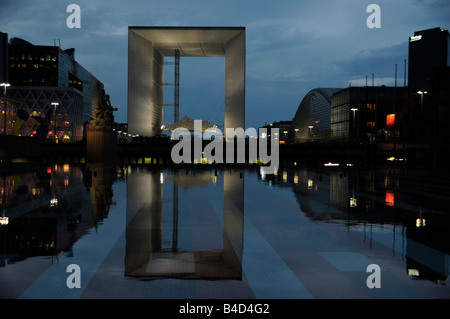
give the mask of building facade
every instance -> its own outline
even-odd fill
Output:
[[[272,130],[270,129],[278,129],[278,133],[274,133],[278,136],[274,136],[274,140],[276,140],[281,144],[286,144],[289,139],[290,134],[290,130],[292,126],[292,121],[277,121],[258,128],[258,129],[259,138],[266,138],[270,139],[271,138]],[[266,133],[259,132],[259,129],[265,129]]]
[[[433,77],[436,71],[436,68],[440,68],[450,66],[450,40],[450,35],[448,31],[440,28],[427,29],[429,30],[416,31],[409,39],[409,54],[408,77],[408,86],[415,91],[420,90],[429,90],[432,85]]]
[[[10,107],[8,111],[6,132],[18,131],[13,128],[15,123],[15,113],[21,108],[27,111],[30,115],[43,117],[50,108],[55,109],[51,120],[49,136],[53,137],[56,141],[76,141],[83,138],[85,123],[91,120],[93,111],[97,106],[99,95],[104,86],[100,81],[75,60],[75,49],[62,50],[59,46],[48,46],[34,45],[20,38],[11,38],[7,44],[8,49],[7,58],[7,81],[10,85],[7,91],[7,95]],[[24,136],[31,136],[35,133],[38,122],[30,118],[23,122],[18,134]],[[3,45],[5,45],[5,38],[3,38]]]
[[[331,139],[331,98],[333,94],[342,89],[334,88],[317,88],[308,92],[302,100],[293,119],[290,131],[291,136],[290,141],[297,143],[301,143],[310,141],[327,140]]]
[[[369,143],[373,143],[383,141],[393,141],[399,137],[398,123],[399,115],[402,111],[409,96],[409,91],[407,87],[366,86],[364,87],[350,87],[334,93],[331,99],[331,139],[339,141],[351,141]]]
[[[48,138],[60,142],[72,142],[80,140],[83,136],[83,100],[84,96],[78,90],[68,87],[50,87],[44,86],[28,87],[12,86],[13,88],[8,90],[8,95],[12,102],[13,107],[8,114],[8,129],[7,134],[11,134],[14,129],[15,120],[14,111],[20,108],[27,110],[31,116],[36,116],[43,117],[50,107],[54,107],[51,103],[58,103],[56,110],[51,118]],[[32,118],[22,122],[20,130],[18,134],[22,136],[34,136],[40,124],[40,123]]]
[[[224,124],[225,128],[245,128],[245,68],[246,64],[245,57],[246,52],[245,27],[140,27],[130,26],[128,32],[128,125],[129,133],[150,137],[162,134],[163,116],[164,58],[173,56],[182,57],[225,57],[225,105]]]

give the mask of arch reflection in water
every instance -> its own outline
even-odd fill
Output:
[[[130,174],[127,180],[127,212],[125,276],[146,278],[147,279],[163,277],[195,279],[223,280],[227,279],[242,280],[242,270],[244,203],[244,177],[236,170],[214,171],[209,175],[202,171],[197,174],[193,171],[168,170],[163,172],[152,171]],[[207,246],[214,243],[214,238],[218,226],[222,229],[221,248]],[[223,212],[217,212],[217,191],[221,192],[223,186]],[[167,212],[171,209],[173,223],[167,223]],[[194,190],[196,186],[206,184],[210,186]],[[171,234],[171,244],[167,244],[167,233]],[[163,193],[168,191],[172,193],[166,197],[172,200],[166,200]],[[213,196],[203,190],[213,188]],[[199,237],[202,244],[192,246],[192,241],[199,243]],[[182,230],[184,235],[178,236]],[[194,195],[194,197],[184,197]]]

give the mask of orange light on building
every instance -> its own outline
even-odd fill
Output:
[[[392,191],[388,190],[386,190],[385,201],[386,205],[389,206],[394,206],[394,193]]]
[[[391,126],[395,125],[395,116],[397,115],[393,114],[388,114],[386,117],[386,124],[387,126]]]

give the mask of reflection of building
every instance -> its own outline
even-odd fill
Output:
[[[126,242],[125,275],[133,277],[170,277],[192,279],[242,279],[243,230],[243,180],[238,171],[226,171],[216,174],[209,175],[205,172],[194,173],[186,177],[183,170],[164,173],[159,171],[129,174],[127,180],[127,219]],[[209,219],[216,219],[214,210],[204,210],[198,203],[203,202],[201,198],[180,198],[187,194],[187,190],[207,182],[214,183],[223,178],[223,219],[221,237],[214,225],[205,224],[205,228],[195,223],[208,223]],[[214,233],[208,235],[207,240],[200,239],[203,233],[212,229]],[[169,190],[171,201],[164,200],[165,196],[163,190]],[[186,236],[186,231],[192,232],[192,238]],[[186,220],[186,216],[192,216],[193,219]],[[180,205],[187,202],[194,205]],[[188,245],[191,242],[195,243],[194,247]],[[181,185],[183,192],[177,191]]]
[[[93,109],[97,104],[98,92],[103,88],[103,84],[84,68],[75,60],[74,49],[63,50],[57,46],[46,46],[34,45],[24,40],[13,37],[7,45],[7,35],[3,39],[2,46],[8,46],[8,57],[7,61],[8,75],[7,81],[12,85],[8,88],[7,95],[10,103],[14,104],[13,111],[14,115],[18,108],[23,108],[31,114],[43,117],[53,103],[57,103],[50,127],[53,137],[56,129],[59,140],[70,141],[81,139],[83,135],[83,122],[90,121]],[[29,120],[23,123],[20,135],[25,136],[32,136],[38,124],[35,120]],[[13,124],[10,120],[8,131],[10,131]]]
[[[299,206],[308,218],[314,221],[320,221],[340,223],[349,229],[362,235],[361,240],[371,242],[378,239],[389,249],[405,258],[406,274],[415,279],[423,279],[438,283],[446,280],[449,273],[448,253],[450,249],[447,228],[450,223],[450,218],[446,213],[447,199],[437,199],[433,193],[420,195],[422,189],[428,189],[434,187],[429,185],[413,186],[409,176],[405,176],[405,180],[400,176],[388,174],[379,176],[373,172],[359,173],[355,174],[336,170],[308,170],[304,169],[290,172],[292,179],[287,179],[292,187]],[[413,193],[401,191],[402,185],[415,188]],[[408,202],[418,203],[411,207]]]
[[[5,260],[0,260],[0,267],[5,261],[12,262],[35,256],[54,256],[63,251],[68,251],[76,241],[84,235],[87,231],[98,223],[102,219],[94,216],[90,201],[86,197],[87,193],[83,191],[83,175],[80,169],[65,164],[40,167],[36,172],[4,177],[1,183],[1,208],[5,208],[4,214],[8,217],[9,221],[7,225],[0,225],[0,254],[6,256]]]
[[[331,95],[341,89],[325,88],[317,88],[308,92],[302,100],[299,106],[292,122],[292,127],[289,134],[293,134],[292,142],[297,143],[316,140],[329,140],[331,136],[331,127],[330,123],[331,113]]]
[[[431,88],[433,79],[435,75],[436,68],[440,68],[450,66],[449,53],[450,55],[450,35],[448,30],[443,30],[440,28],[427,29],[429,30],[416,31],[409,39],[409,61],[408,84],[411,89],[415,91],[420,90],[426,90]]]

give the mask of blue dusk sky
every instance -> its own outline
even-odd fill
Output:
[[[37,45],[49,45],[60,44],[62,49],[75,48],[75,59],[103,83],[106,91],[110,95],[112,104],[117,107],[116,122],[127,122],[127,76],[128,26],[242,26],[246,28],[246,126],[256,128],[270,122],[292,119],[304,95],[312,89],[319,87],[332,87],[364,86],[368,75],[370,85],[373,72],[375,77],[375,85],[394,85],[395,64],[398,65],[398,85],[403,85],[404,60],[408,58],[408,39],[416,31],[438,27],[449,29],[450,0],[280,0],[276,1],[258,0],[107,0],[0,0],[0,31],[8,34],[9,38],[18,37]],[[187,58],[181,58],[180,116],[187,115],[193,118],[208,120],[215,124],[223,125],[224,101],[224,58]],[[66,22],[70,14],[66,11],[68,4],[78,4],[81,10],[81,28],[68,28]],[[366,21],[371,13],[365,12],[369,4],[376,4],[381,8],[380,18],[381,28],[368,28]],[[173,87],[166,87],[164,104],[173,103]],[[167,64],[165,72],[166,81],[170,83],[174,67]],[[172,122],[173,111],[168,106],[164,119],[167,124]]]

